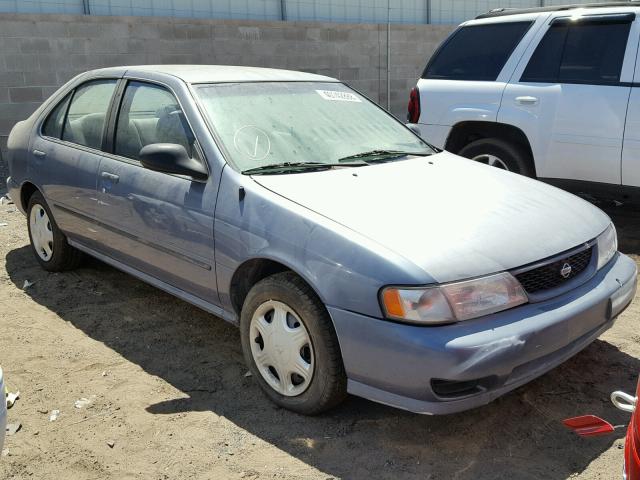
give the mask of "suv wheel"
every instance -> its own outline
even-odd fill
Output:
[[[58,227],[44,198],[40,192],[35,192],[29,199],[27,211],[28,230],[31,246],[36,259],[43,269],[53,272],[69,270],[77,267],[82,259],[82,253],[68,244],[66,237]]]
[[[461,149],[458,153],[461,156],[492,166],[530,177],[535,177],[534,172],[529,155],[519,146],[499,139],[491,138],[484,138],[472,142]]]
[[[292,272],[284,272],[266,278],[256,284],[249,292],[242,308],[240,326],[243,353],[247,364],[262,389],[273,402],[282,407],[300,413],[310,415],[321,413],[338,404],[346,395],[346,378],[336,335],[330,318],[323,304],[307,284]]]

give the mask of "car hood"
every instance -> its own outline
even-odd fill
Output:
[[[262,186],[288,199],[337,222],[399,254],[423,269],[437,282],[447,282],[512,269],[568,250],[592,239],[604,231],[611,220],[596,207],[573,195],[538,181],[471,161],[446,152],[427,157],[415,157],[405,160],[363,167],[283,175],[260,175],[252,178]]]

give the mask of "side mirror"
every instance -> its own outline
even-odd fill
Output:
[[[140,151],[138,156],[141,163],[147,169],[160,172],[186,175],[199,180],[205,180],[208,176],[207,171],[201,163],[189,156],[184,146],[178,144],[164,143],[157,143],[144,146]]]

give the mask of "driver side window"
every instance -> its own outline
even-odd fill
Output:
[[[195,156],[195,138],[177,101],[173,94],[163,87],[142,82],[130,81],[126,87],[117,121],[114,148],[114,153],[135,160],[139,160],[139,152],[146,145],[157,143],[169,143],[183,145],[191,158]]]

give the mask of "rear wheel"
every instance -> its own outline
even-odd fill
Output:
[[[484,138],[469,143],[458,152],[459,155],[491,166],[534,178],[535,174],[530,157],[524,149],[518,145],[495,138]]]
[[[301,414],[314,415],[325,411],[342,401],[346,395],[346,378],[336,335],[330,318],[323,304],[308,285],[299,277],[291,272],[282,272],[269,277],[257,283],[249,292],[242,308],[240,325],[243,353],[248,366],[262,389],[271,400],[278,405]]]
[[[60,231],[42,194],[36,191],[32,195],[29,200],[27,209],[28,229],[32,250],[37,261],[45,270],[53,272],[69,270],[77,267],[82,259],[82,253],[68,244],[66,236]]]

